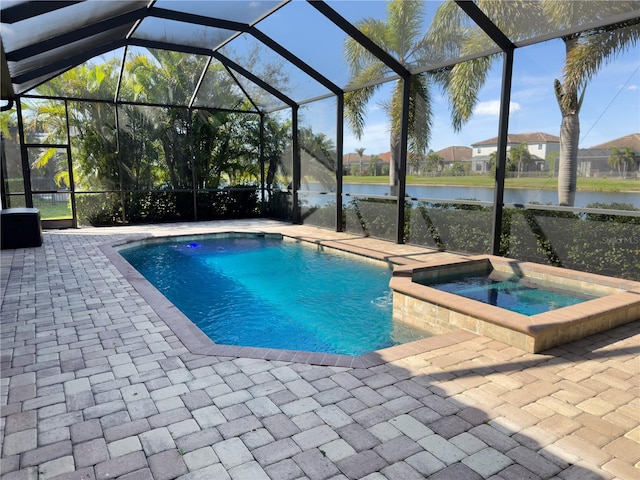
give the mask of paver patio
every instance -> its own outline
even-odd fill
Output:
[[[312,239],[336,240],[394,255],[431,256],[442,253],[306,227],[259,220],[70,230],[45,232],[43,247],[2,251],[1,288],[1,479],[43,479],[201,480],[378,479],[619,479],[640,479],[640,321],[538,354],[529,354],[491,339],[468,333],[455,333],[423,353],[365,368],[310,365],[296,362],[193,354],[101,250],[100,245],[138,234],[162,235],[222,231],[276,231]]]

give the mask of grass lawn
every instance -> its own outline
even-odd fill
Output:
[[[55,203],[43,202],[41,203],[34,203],[34,207],[38,209],[40,213],[40,218],[43,220],[49,220],[68,219],[72,218],[72,213],[69,204],[66,202],[57,202]]]
[[[582,191],[619,192],[640,192],[640,179],[624,180],[617,178],[577,178],[577,190]],[[493,187],[494,181],[492,177],[478,176],[432,177],[407,176],[407,183],[413,185],[444,185],[478,187]],[[527,178],[507,178],[504,185],[509,188],[517,188],[541,190],[557,190],[557,178],[547,177],[529,177]],[[343,183],[383,184],[388,184],[389,176],[343,176]]]

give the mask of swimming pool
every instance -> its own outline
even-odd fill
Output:
[[[391,272],[388,264],[335,253],[308,243],[288,240],[280,235],[225,235],[207,238],[165,239],[119,250],[120,254],[209,337],[216,343],[278,349],[358,355],[428,337],[428,333],[410,326],[392,323],[392,298],[389,288]]]

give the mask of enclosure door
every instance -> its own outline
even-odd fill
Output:
[[[30,168],[30,179],[32,192],[33,206],[39,210],[43,228],[68,228],[76,226],[73,192],[73,181],[70,162],[70,152],[68,146],[41,146],[37,147],[28,147],[27,152]]]

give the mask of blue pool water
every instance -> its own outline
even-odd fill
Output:
[[[455,294],[529,316],[568,306],[577,304],[596,297],[560,288],[546,284],[537,283],[515,276],[510,276],[500,272],[494,271],[489,274],[469,275],[462,277],[451,278],[436,282],[419,282],[439,290]]]
[[[424,332],[392,324],[392,303],[389,283],[391,272],[389,268],[353,259],[273,237],[238,237],[152,244],[124,249],[119,251],[135,268],[216,343],[224,344],[356,355],[426,337]]]

